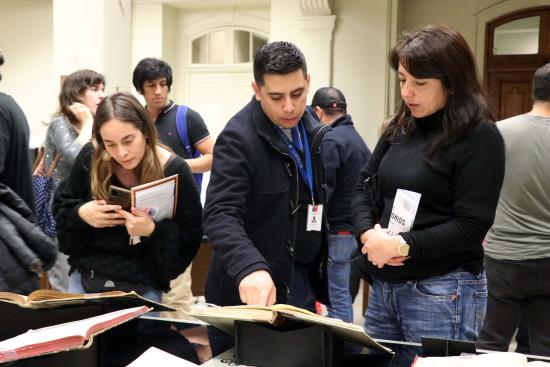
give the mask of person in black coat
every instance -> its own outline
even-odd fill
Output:
[[[206,285],[206,301],[220,305],[246,304],[268,306],[278,303],[287,303],[314,311],[316,299],[327,302],[326,270],[327,248],[326,235],[327,231],[324,207],[326,196],[321,158],[321,139],[329,127],[320,125],[310,113],[305,111],[309,80],[304,56],[296,46],[287,42],[273,42],[262,47],[256,54],[254,60],[254,98],[230,120],[218,138],[214,150],[213,166],[207,192],[204,216],[204,228],[214,250]],[[210,341],[215,353],[217,343]]]
[[[198,190],[189,168],[185,161],[158,144],[156,130],[146,111],[131,94],[121,92],[108,96],[99,104],[95,118],[93,132],[97,144],[88,143],[81,151],[76,159],[68,178],[62,182],[54,198],[53,209],[55,214],[60,250],[67,254],[71,270],[69,292],[96,292],[110,290],[133,290],[148,298],[159,301],[162,292],[170,289],[170,281],[185,271],[197,252],[202,235],[201,217],[202,211]],[[135,208],[125,211],[120,205],[108,204],[110,184],[128,188],[170,176],[178,174],[178,185],[176,211],[174,218],[154,220],[145,212]],[[130,242],[130,237],[141,237],[141,243]]]
[[[0,92],[0,183],[5,184],[17,193],[17,195],[23,199],[33,211],[35,208],[31,178],[32,172],[29,150],[29,128],[27,120],[24,113],[18,104],[10,95]],[[4,64],[4,56],[0,50],[0,66]]]
[[[328,316],[348,322],[353,322],[353,314],[352,299],[349,289],[350,279],[351,259],[356,252],[358,247],[352,224],[350,210],[352,194],[361,169],[367,162],[371,153],[364,141],[355,128],[351,117],[347,112],[347,105],[345,97],[339,89],[324,86],[316,91],[312,100],[311,107],[321,123],[331,126],[332,130],[323,140],[323,156],[328,194],[327,216],[329,225],[328,248],[329,257],[328,268],[328,286],[331,305],[328,309]]]

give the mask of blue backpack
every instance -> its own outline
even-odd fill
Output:
[[[201,156],[200,152],[197,151],[190,143],[188,132],[187,123],[187,116],[188,106],[183,105],[179,105],[177,111],[176,120],[176,124],[179,136],[182,143],[184,147],[185,151],[190,158],[196,158]],[[196,181],[198,187],[199,193],[201,192],[203,173],[194,173],[193,175]]]

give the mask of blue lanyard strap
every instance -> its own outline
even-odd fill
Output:
[[[303,162],[294,145],[288,137],[284,134],[280,128],[275,127],[288,149],[290,155],[296,164],[299,172],[304,182],[309,189],[312,198],[312,202],[314,205],[313,174],[312,163],[311,158],[307,135],[305,129],[304,125],[300,119],[299,126],[301,133],[301,139],[303,139],[303,143],[300,139],[300,142],[302,144],[305,157],[305,167]]]

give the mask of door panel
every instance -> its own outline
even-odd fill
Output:
[[[531,92],[532,79],[535,71],[550,60],[550,6],[526,9],[508,14],[494,20],[487,24],[486,34],[485,85],[488,91],[491,106],[496,119],[503,119],[528,112],[532,107]],[[538,47],[530,47],[539,53],[522,54],[520,43],[510,47],[512,42],[517,41],[517,36],[525,37],[525,34],[539,34]],[[518,54],[503,54],[502,50],[515,49],[519,49]],[[531,29],[535,23],[537,29]],[[528,21],[536,18],[537,22]],[[528,42],[537,41],[532,39]]]

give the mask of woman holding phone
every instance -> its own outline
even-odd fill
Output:
[[[168,291],[170,282],[185,270],[196,254],[202,235],[201,219],[202,210],[198,191],[188,165],[158,142],[156,130],[146,111],[132,94],[122,92],[106,97],[99,105],[94,119],[93,132],[96,142],[85,145],[76,159],[69,176],[60,186],[54,198],[54,208],[60,250],[68,255],[71,268],[69,292],[85,293],[115,290],[134,291],[150,299],[159,301],[163,291]],[[164,178],[175,174],[179,175],[175,218],[153,221],[146,212],[133,208],[126,212],[120,205],[108,204],[110,185],[128,189],[135,186]],[[130,245],[130,237],[140,236],[141,241],[135,245]]]
[[[483,322],[487,297],[487,286],[483,263],[483,238],[492,224],[504,175],[504,142],[492,118],[476,74],[474,58],[465,40],[454,28],[436,25],[426,27],[417,32],[406,33],[390,53],[390,64],[399,77],[402,101],[396,114],[391,118],[361,175],[352,199],[352,220],[362,245],[366,270],[374,281],[365,318],[365,327],[368,334],[376,338],[420,343],[420,337],[431,337],[475,341]],[[421,195],[411,227],[389,234],[388,225],[413,205],[393,205],[400,202],[398,189],[411,191]],[[391,366],[411,366],[415,350],[409,348],[397,354]],[[377,179],[376,191],[367,185]]]

